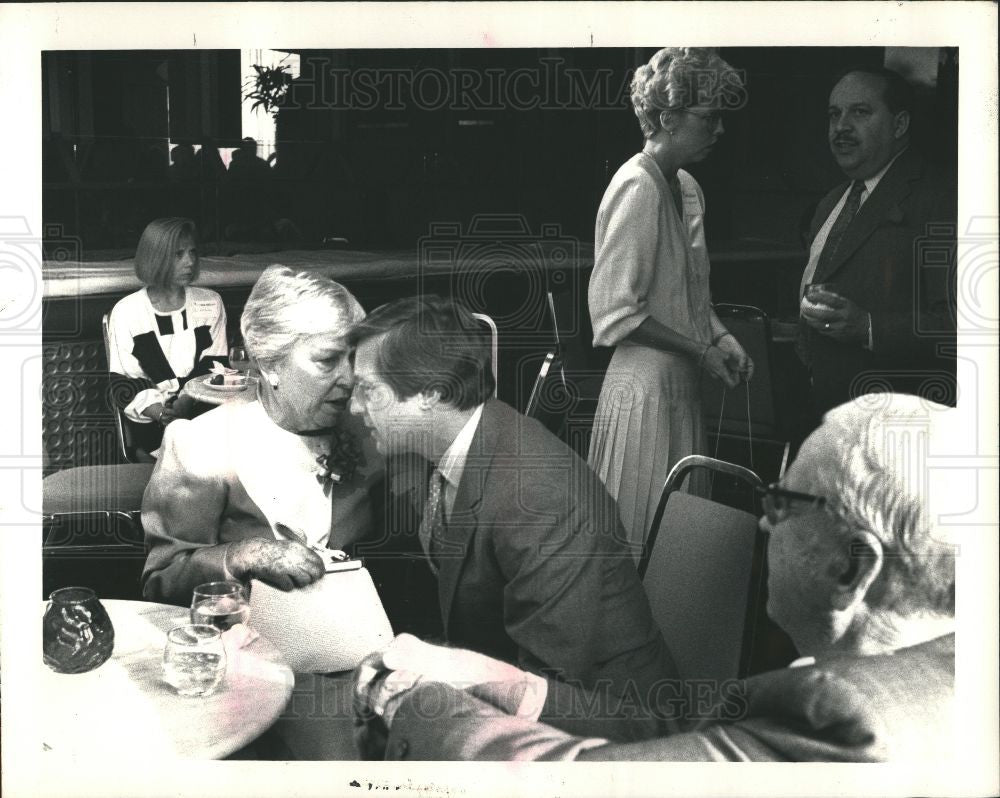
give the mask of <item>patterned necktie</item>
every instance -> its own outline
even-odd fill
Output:
[[[432,571],[436,574],[438,570],[436,559],[433,553],[433,541],[443,527],[443,475],[436,467],[430,477],[427,502],[426,500],[420,529],[418,534],[423,550],[427,556]]]
[[[815,281],[818,275],[825,275],[831,262],[833,261],[840,243],[844,235],[860,206],[862,194],[866,187],[863,181],[857,180],[852,183],[847,199],[841,211],[829,232],[815,270],[813,280]]]

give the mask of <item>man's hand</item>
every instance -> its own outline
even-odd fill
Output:
[[[752,379],[754,370],[754,363],[734,336],[730,333],[725,333],[718,341],[716,345],[727,357],[731,363],[734,359],[735,360],[740,379],[745,382],[749,382]]]
[[[385,649],[370,655],[355,669],[354,694],[356,714],[363,717],[366,712],[381,718],[386,727],[391,727],[392,720],[404,694],[421,681],[445,683],[457,689],[468,689],[483,684],[521,684],[525,678],[525,673],[511,664],[471,651],[428,644],[409,634],[401,634]]]
[[[824,289],[814,291],[809,298],[803,297],[800,306],[800,315],[808,325],[822,334],[839,341],[859,344],[867,347],[870,321],[869,313],[851,300],[832,291]]]
[[[236,579],[244,581],[253,577],[284,591],[304,587],[320,579],[325,573],[324,563],[317,553],[297,541],[251,538],[230,544],[226,553],[226,566]]]

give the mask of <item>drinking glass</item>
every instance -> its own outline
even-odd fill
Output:
[[[192,624],[205,624],[214,627],[224,633],[238,623],[247,624],[250,612],[248,603],[241,584],[234,581],[219,581],[206,583],[197,586],[193,593],[190,615]]]
[[[243,345],[233,345],[229,351],[229,359],[230,367],[239,371],[244,374],[249,370],[250,364],[246,350]]]
[[[837,287],[832,283],[824,282],[818,283],[811,283],[806,286],[805,297],[814,304],[828,304],[824,299],[824,294],[837,294]]]
[[[220,631],[214,627],[203,624],[177,626],[167,633],[167,643],[164,649],[162,667],[164,680],[183,696],[202,696],[211,694],[223,681],[226,667],[226,655]]]

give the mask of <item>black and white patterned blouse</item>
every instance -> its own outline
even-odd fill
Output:
[[[189,286],[185,290],[185,301],[181,308],[169,313],[160,313],[153,308],[145,288],[125,297],[116,304],[109,318],[109,370],[127,378],[132,384],[125,413],[130,420],[145,424],[151,420],[141,414],[144,409],[177,394],[188,379],[208,372],[214,359],[227,364],[228,346],[226,331],[226,313],[221,297],[209,289]]]

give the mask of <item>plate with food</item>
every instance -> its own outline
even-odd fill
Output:
[[[237,372],[232,374],[216,374],[208,375],[202,379],[203,384],[208,388],[214,391],[229,392],[238,392],[246,389],[254,384],[254,378],[248,375]]]

